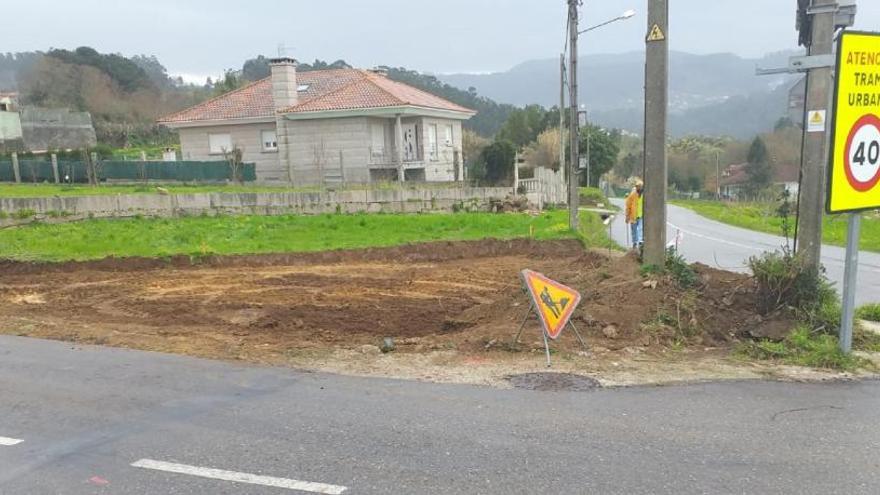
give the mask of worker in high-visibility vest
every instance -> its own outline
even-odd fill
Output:
[[[643,215],[644,211],[643,204],[643,191],[644,183],[640,179],[635,181],[635,185],[633,189],[626,198],[625,206],[626,222],[630,225],[632,244],[633,249],[639,249],[643,244]]]

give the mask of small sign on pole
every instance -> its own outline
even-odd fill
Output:
[[[531,306],[517,333],[514,342],[518,343],[519,339],[528,320],[532,313],[536,313],[542,324],[542,330],[547,360],[547,366],[551,367],[549,344],[548,339],[555,340],[559,338],[564,327],[570,326],[584,348],[588,350],[587,345],[576,328],[570,321],[572,315],[582,298],[578,291],[550,279],[540,273],[525,269],[521,273],[524,286],[531,298]]]
[[[860,211],[880,208],[880,75],[880,33],[845,31],[839,36],[837,51],[837,67],[833,100],[831,150],[829,164],[826,210],[830,213],[849,213],[843,294],[843,307],[840,332],[840,348],[845,352],[851,351],[854,318],[860,230]]]

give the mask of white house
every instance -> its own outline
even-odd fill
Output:
[[[390,79],[381,70],[341,69],[299,72],[292,58],[279,58],[271,60],[271,76],[161,119],[159,123],[179,131],[183,160],[223,160],[228,152],[237,147],[243,154],[243,162],[255,162],[258,181],[307,185],[331,182],[416,181],[454,181],[463,179],[462,140],[462,122],[475,115],[473,111],[421,90]]]

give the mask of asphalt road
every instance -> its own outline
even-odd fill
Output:
[[[453,493],[520,494],[592,493],[649,494],[732,493],[871,494],[880,492],[880,430],[877,426],[880,382],[821,384],[746,382],[574,392],[536,392],[303,373],[285,369],[261,368],[144,352],[89,347],[14,337],[0,337],[0,494],[278,494],[283,493],[422,494]]]
[[[728,225],[702,217],[691,210],[669,204],[667,239],[672,242],[680,231],[680,241],[679,250],[685,258],[692,262],[700,262],[710,266],[733,271],[747,272],[747,258],[768,251],[778,250],[786,243],[783,237],[757,232]],[[880,254],[870,252],[860,251],[859,258],[858,289],[856,295],[856,304],[860,305],[869,302],[880,302]],[[828,278],[835,283],[838,291],[842,291],[844,269],[845,249],[841,247],[822,245],[822,262],[826,269]],[[626,245],[627,237],[626,225],[622,215],[618,215],[612,226],[612,237],[622,245]],[[614,199],[611,201],[622,208],[623,200]]]

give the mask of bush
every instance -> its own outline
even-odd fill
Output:
[[[675,252],[673,248],[667,249],[666,266],[666,270],[675,281],[680,288],[687,289],[695,287],[698,281],[697,275],[689,263],[687,263],[683,256]]]
[[[760,256],[754,256],[749,259],[749,265],[757,285],[759,312],[765,315],[786,307],[794,309],[809,320],[816,318],[826,318],[836,311],[839,315],[839,303],[836,293],[831,285],[824,277],[824,269],[817,269],[809,267],[802,256],[785,249],[781,252],[764,253]]]
[[[856,317],[862,320],[866,320],[876,322],[880,322],[880,304],[873,303],[875,304],[867,304],[862,306],[857,309],[856,313]]]
[[[581,187],[579,190],[579,203],[585,205],[593,205],[593,206],[601,204],[608,206],[609,202],[602,191],[600,189],[592,187]]]

